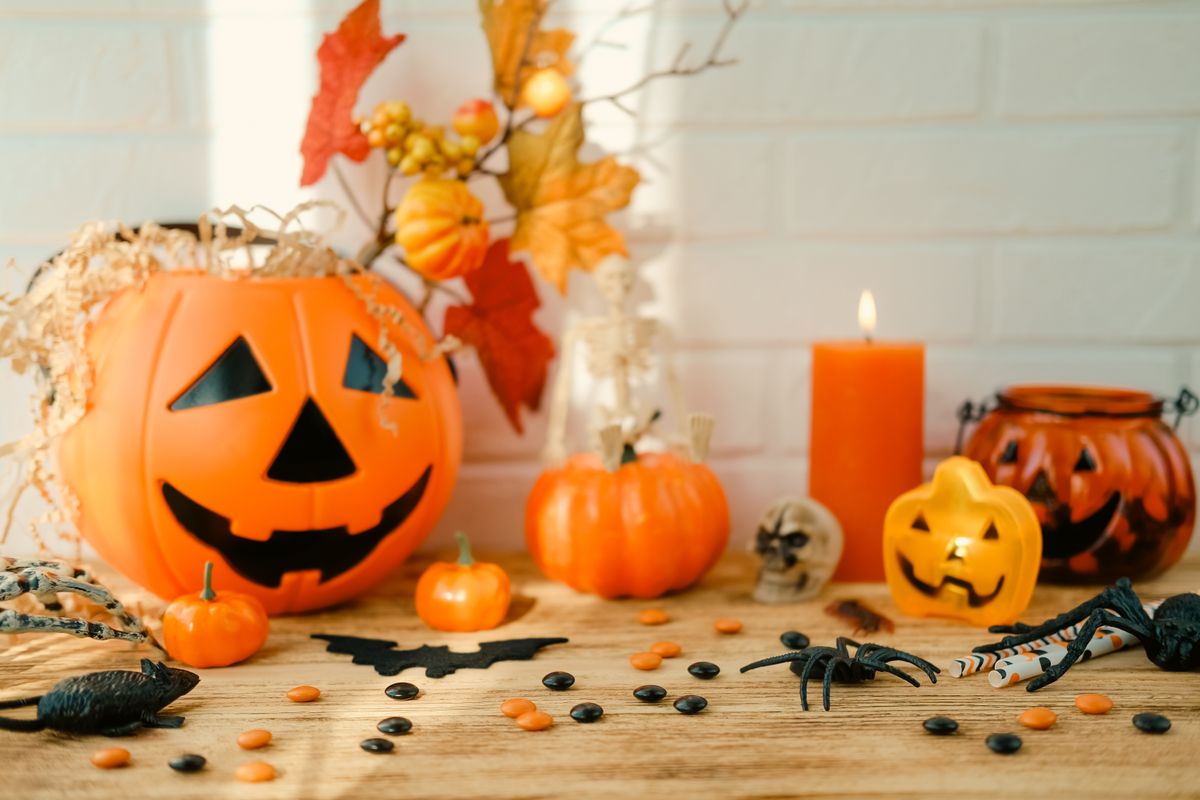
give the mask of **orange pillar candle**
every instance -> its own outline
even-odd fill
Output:
[[[888,507],[900,495],[921,484],[923,453],[924,351],[921,343],[887,343],[872,341],[876,313],[870,293],[865,291],[859,307],[859,321],[864,333],[863,341],[815,342],[812,352],[812,386],[809,495],[830,509],[844,528],[843,556],[833,578],[848,581],[883,581],[882,543],[884,520]]]

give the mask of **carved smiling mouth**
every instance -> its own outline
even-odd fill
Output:
[[[191,499],[168,482],[161,487],[164,499],[179,525],[200,541],[218,551],[233,570],[246,579],[263,586],[278,587],[286,572],[320,570],[320,583],[331,580],[364,560],[385,537],[405,522],[422,499],[432,471],[430,465],[411,487],[383,510],[379,524],[357,534],[351,534],[345,525],[329,528],[305,530],[275,530],[267,540],[254,540],[232,534],[230,520]]]
[[[1071,522],[1069,506],[1061,505],[1054,507],[1050,519],[1042,526],[1043,534],[1043,549],[1042,556],[1044,560],[1063,560],[1087,551],[1102,539],[1120,510],[1122,500],[1120,492],[1113,492],[1103,506],[1086,518],[1078,522]]]
[[[964,580],[949,576],[943,577],[942,583],[937,586],[933,586],[920,580],[916,577],[912,563],[901,554],[897,554],[901,569],[906,579],[920,592],[930,597],[937,597],[946,585],[956,586],[966,590],[968,594],[968,603],[970,607],[975,608],[985,605],[996,598],[1004,585],[1005,577],[1001,577],[992,593],[985,595],[979,594],[972,584]]]

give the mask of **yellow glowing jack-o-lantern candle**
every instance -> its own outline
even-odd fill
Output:
[[[900,496],[889,508],[885,521],[883,556],[887,583],[900,610],[909,615],[951,617],[984,626],[1013,623],[1029,604],[1037,578],[1041,555],[1041,532],[1035,511],[1027,499],[1009,487],[992,485],[980,463],[961,457],[952,457],[938,465],[932,482]]]

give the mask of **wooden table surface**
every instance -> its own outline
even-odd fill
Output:
[[[1169,674],[1152,667],[1139,647],[1078,666],[1059,682],[1031,696],[1021,687],[993,689],[982,674],[913,688],[886,674],[871,684],[834,687],[831,712],[800,710],[797,678],[783,665],[739,675],[738,666],[783,651],[778,634],[796,628],[822,644],[851,631],[821,611],[830,598],[857,596],[896,618],[896,632],[871,638],[917,653],[944,667],[988,635],[964,624],[899,618],[883,585],[834,585],[819,602],[765,607],[749,599],[754,567],[749,558],[731,554],[693,591],[655,601],[603,601],[542,580],[524,556],[502,558],[521,596],[512,619],[495,632],[447,635],[428,630],[414,615],[410,597],[424,561],[412,561],[391,583],[336,611],[274,620],[266,648],[252,661],[232,668],[203,671],[200,685],[168,710],[188,717],[181,730],[148,730],[126,739],[0,732],[0,759],[13,797],[141,798],[410,797],[424,798],[581,797],[960,797],[985,793],[1003,797],[1200,797],[1200,673]],[[394,639],[406,647],[444,642],[463,650],[490,639],[563,635],[571,643],[546,649],[531,662],[510,662],[430,680],[417,668],[390,679],[324,650],[312,632]],[[25,635],[0,642],[0,699],[39,694],[65,676],[98,669],[134,668],[146,649],[52,635]],[[497,711],[502,699],[527,696],[556,719],[547,732],[525,733]],[[363,752],[357,743],[377,734],[374,723],[393,714],[408,717],[415,727],[388,756]],[[1040,588],[1026,618],[1039,621],[1093,594],[1089,588]],[[1194,557],[1159,580],[1140,588],[1148,599],[1200,587],[1200,560]],[[683,644],[684,654],[651,673],[634,670],[626,658],[662,638]],[[278,767],[274,783],[241,785],[232,778],[237,765],[260,757]],[[132,751],[132,764],[115,772],[98,770],[87,762],[92,751],[116,743]],[[1059,724],[1049,731],[1025,731],[1015,722],[1019,712],[1036,704],[1056,710]],[[1116,703],[1107,716],[1084,716],[1072,706],[1076,693],[1106,692]],[[1141,711],[1162,712],[1175,724],[1165,736],[1143,735],[1129,721]],[[983,745],[988,733],[1019,732],[1025,745],[1016,755],[998,756]],[[185,751],[203,754],[210,762],[203,772],[187,775],[168,770],[166,760]],[[251,754],[236,747],[238,732],[265,727],[276,735],[269,747]],[[960,720],[958,735],[938,738],[922,732],[921,721],[941,713]],[[669,699],[689,692],[706,696],[709,709],[695,717],[675,713]],[[595,725],[576,724],[567,714],[574,703],[597,701],[607,712]],[[409,680],[423,689],[418,699],[401,703],[385,697],[383,688],[395,680]],[[573,690],[556,694],[540,685],[543,674],[564,669],[578,678]],[[668,700],[654,706],[633,699],[633,687],[656,682],[670,691]],[[305,682],[324,690],[319,702],[298,705],[285,699],[286,689]],[[637,624],[636,612],[651,605],[667,609],[672,621],[657,628]],[[708,683],[689,676],[685,667],[698,659],[721,665],[721,675]],[[716,634],[711,623],[720,616],[738,616],[746,625],[739,635]]]

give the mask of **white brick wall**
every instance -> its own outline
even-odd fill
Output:
[[[814,339],[853,335],[856,296],[869,286],[879,300],[881,336],[928,342],[928,466],[953,446],[956,404],[1010,382],[1055,380],[1131,385],[1170,395],[1183,383],[1200,384],[1200,3],[1161,0],[754,0],[754,10],[729,40],[740,66],[686,81],[662,81],[636,100],[637,123],[605,106],[589,111],[595,140],[615,152],[631,151],[645,178],[630,212],[618,217],[643,268],[642,305],[674,324],[689,402],[719,415],[713,461],[730,494],[736,537],[744,541],[764,505],[783,492],[802,492],[807,480],[809,345]],[[280,207],[299,200],[297,147],[315,78],[314,45],[353,0],[5,0],[0,7],[0,161],[0,252],[31,266],[83,218],[187,218],[214,204],[266,202]],[[463,98],[487,92],[487,58],[471,0],[384,0],[386,27],[411,37],[364,90],[364,105],[393,95],[408,98],[428,117],[446,117]],[[487,546],[518,546],[523,499],[535,475],[545,419],[532,416],[525,440],[511,434],[470,358],[462,361],[468,456],[460,487],[433,545],[461,526]],[[685,40],[700,54],[721,23],[718,0],[663,0],[655,12],[628,20],[609,33],[629,48],[595,50],[580,72],[587,95],[623,86],[652,65],[665,65]],[[557,331],[568,313],[597,309],[600,301],[588,283],[575,277],[569,302],[545,291],[542,322]],[[558,13],[586,39],[618,4],[613,0],[560,0]],[[4,378],[0,435],[20,434],[25,418],[24,383]],[[378,178],[366,170],[352,178],[358,191],[375,198]],[[1191,422],[1183,435],[1200,454],[1200,422]],[[341,237],[348,245],[365,235],[353,221]],[[6,274],[3,289],[20,287],[22,276]],[[332,182],[318,193],[341,197]]]

